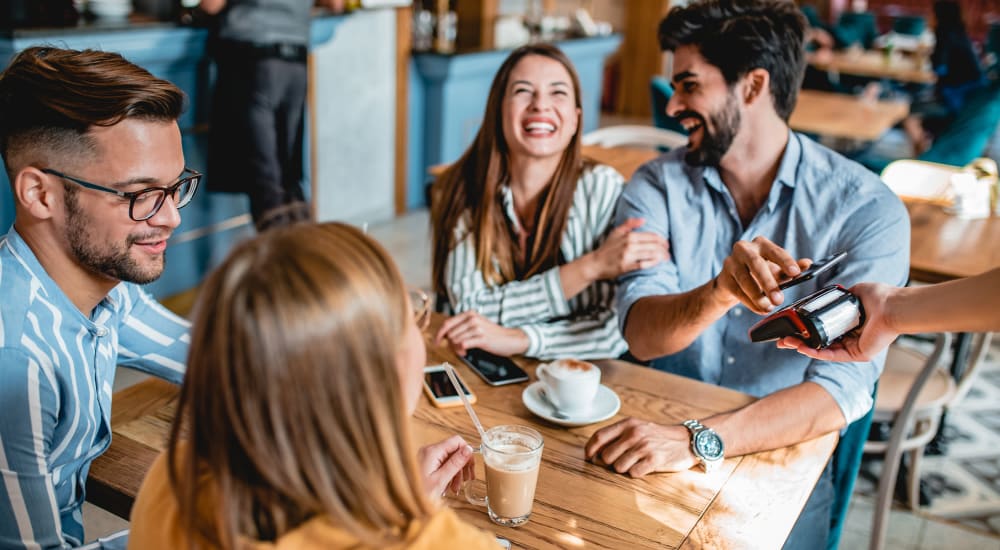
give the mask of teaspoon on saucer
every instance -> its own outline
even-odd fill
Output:
[[[542,388],[539,388],[539,393],[542,398],[552,409],[552,416],[558,419],[562,420],[566,420],[570,419],[570,416],[561,411],[555,404],[548,396],[543,386]]]

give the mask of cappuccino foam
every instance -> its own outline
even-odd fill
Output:
[[[547,371],[554,377],[562,379],[586,376],[597,370],[595,365],[583,361],[572,359],[556,360],[548,365]]]

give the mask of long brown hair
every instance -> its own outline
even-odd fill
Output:
[[[517,243],[506,221],[502,204],[502,189],[509,179],[509,148],[503,132],[503,105],[511,73],[525,56],[536,55],[554,59],[566,68],[572,81],[577,109],[582,109],[579,79],[570,61],[561,50],[550,44],[532,44],[515,49],[500,67],[491,85],[482,125],[473,142],[460,159],[448,168],[435,182],[431,207],[433,250],[433,285],[437,293],[445,293],[447,285],[445,269],[449,253],[463,238],[455,235],[456,226],[463,220],[475,243],[477,268],[483,273],[488,284],[495,285],[526,278],[558,265],[560,244],[578,179],[584,167],[580,142],[581,123],[564,152],[554,175],[541,199],[537,213],[535,237],[530,250],[523,251],[523,263],[516,252]]]
[[[304,224],[273,230],[237,247],[203,284],[195,311],[187,371],[168,448],[169,479],[182,513],[182,525],[194,548],[201,542],[232,549],[244,541],[273,541],[312,518],[321,517],[356,537],[362,545],[377,547],[402,541],[411,522],[428,516],[434,509],[422,486],[397,361],[409,313],[404,284],[395,265],[381,246],[351,226],[331,222],[323,225]],[[213,503],[206,516],[205,495]],[[182,429],[189,434],[182,445]]]

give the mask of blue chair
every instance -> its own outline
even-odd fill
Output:
[[[896,34],[915,36],[919,36],[926,30],[926,21],[925,17],[918,15],[901,15],[894,18],[892,29]]]
[[[805,17],[810,27],[817,28],[827,29],[828,25],[821,18],[816,7],[815,6],[806,4],[800,6],[800,10]]]
[[[667,115],[666,112],[667,105],[673,93],[673,88],[666,78],[659,76],[653,76],[650,83],[651,91],[653,118],[653,122],[656,127],[681,133],[687,136],[687,132],[683,127],[676,119]]]
[[[917,158],[921,160],[956,166],[964,166],[982,154],[1000,123],[1000,82],[993,82],[988,85],[971,92],[952,122],[947,127],[934,141],[931,147]]]
[[[871,48],[878,34],[875,14],[871,12],[843,12],[837,23],[831,31],[838,47],[847,47],[857,43],[867,50]]]
[[[855,483],[861,464],[864,446],[869,434],[875,409],[874,405],[865,416],[850,424],[842,435],[840,440],[831,458],[833,471],[832,478],[834,497],[831,506],[831,517],[830,530],[827,541],[827,550],[838,550],[844,524],[846,520]],[[877,384],[872,396],[874,403],[877,393]]]
[[[964,166],[982,155],[1000,123],[1000,81],[995,81],[970,93],[963,106],[942,132],[938,135],[929,149],[919,156],[918,160],[953,166]],[[863,155],[854,159],[877,173],[881,173],[895,158],[887,158],[875,155]]]

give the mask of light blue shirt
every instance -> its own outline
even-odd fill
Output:
[[[180,384],[189,345],[189,324],[160,305],[134,284],[122,283],[113,288],[88,317],[77,308],[49,276],[18,233],[13,228],[0,242],[0,449],[0,548],[58,548],[81,545],[84,540],[81,510],[86,478],[91,462],[108,448],[111,440],[111,404],[116,365],[131,367]]]
[[[747,227],[743,227],[733,198],[714,167],[691,167],[682,160],[687,147],[672,151],[642,166],[628,184],[618,204],[616,226],[632,216],[646,219],[644,230],[664,235],[669,241],[671,259],[652,268],[623,275],[618,280],[618,307],[623,331],[632,305],[645,296],[684,293],[708,282],[720,272],[735,243],[763,236],[790,252],[793,257],[819,259],[843,250],[849,253],[836,269],[784,292],[785,305],[834,282],[847,287],[865,281],[904,285],[909,271],[909,223],[907,211],[898,198],[872,172],[801,135],[791,132],[778,172],[767,199]],[[848,423],[865,415],[872,405],[871,393],[884,365],[885,353],[868,363],[838,363],[812,360],[793,351],[778,349],[773,343],[751,343],[747,331],[762,318],[740,304],[710,326],[686,349],[653,362],[656,368],[762,397],[808,380],[822,386],[834,397]]]

